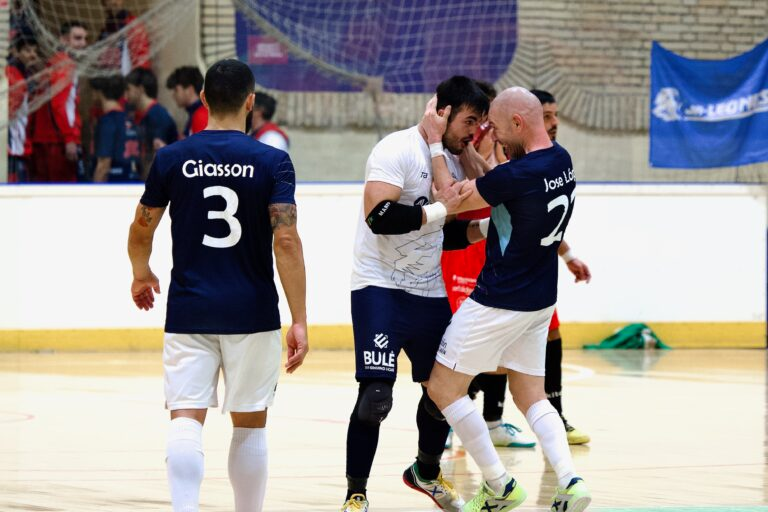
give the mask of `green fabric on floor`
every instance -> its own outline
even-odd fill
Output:
[[[672,348],[664,344],[652,330],[646,324],[640,323],[634,323],[626,326],[620,329],[612,335],[597,344],[588,344],[583,346],[584,349],[668,349]]]

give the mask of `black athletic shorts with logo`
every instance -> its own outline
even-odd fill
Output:
[[[451,311],[447,298],[434,298],[417,296],[398,289],[370,286],[351,292],[351,305],[356,359],[356,379],[384,379],[395,380],[397,372],[397,358],[402,348],[412,364],[412,377],[414,382],[424,382],[429,378],[441,340],[451,318]]]

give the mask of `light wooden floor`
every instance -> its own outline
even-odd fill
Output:
[[[594,509],[635,511],[662,507],[665,511],[768,510],[768,389],[765,350],[678,351],[661,353],[565,351],[565,413],[572,423],[593,435],[591,445],[573,448],[575,463],[594,493]],[[168,415],[163,409],[160,354],[4,354],[0,356],[0,511],[125,511],[170,510],[164,466],[164,446]],[[265,511],[337,511],[345,491],[344,467],[346,422],[355,397],[352,352],[313,352],[298,374],[281,377],[276,404],[270,412],[270,473]],[[432,510],[429,500],[402,485],[401,474],[416,452],[415,407],[420,394],[416,386],[403,378],[396,386],[394,411],[385,422],[369,488],[372,512]],[[206,472],[201,498],[203,511],[232,511],[233,502],[225,469],[230,430],[228,417],[210,413],[204,433]],[[502,460],[530,494],[522,509],[546,510],[556,482],[539,449],[501,449]],[[445,453],[444,470],[465,497],[470,498],[479,484],[478,469],[460,447]],[[509,400],[505,418],[530,431]],[[401,375],[407,364],[401,357]]]

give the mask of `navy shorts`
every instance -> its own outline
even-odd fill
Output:
[[[442,337],[451,319],[451,310],[447,298],[432,298],[413,295],[401,290],[370,286],[351,292],[351,304],[356,360],[356,379],[380,379],[395,380],[397,373],[397,358],[402,348],[412,364],[412,377],[414,382],[424,382],[429,378]]]

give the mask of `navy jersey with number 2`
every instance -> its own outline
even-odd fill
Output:
[[[476,181],[477,190],[484,200],[492,206],[491,221],[486,248],[486,261],[471,298],[484,306],[519,311],[536,311],[555,305],[557,298],[558,262],[557,251],[570,219],[575,199],[575,180],[571,158],[567,151],[556,143],[552,147],[531,152],[522,157],[499,166]]]
[[[207,130],[158,150],[150,171],[141,204],[152,207],[164,207],[170,203],[173,262],[165,328],[166,332],[196,334],[245,334],[280,329],[278,297],[274,281],[272,251],[272,231],[268,208],[269,204],[284,203],[295,204],[295,172],[288,154],[258,142],[239,131]]]

